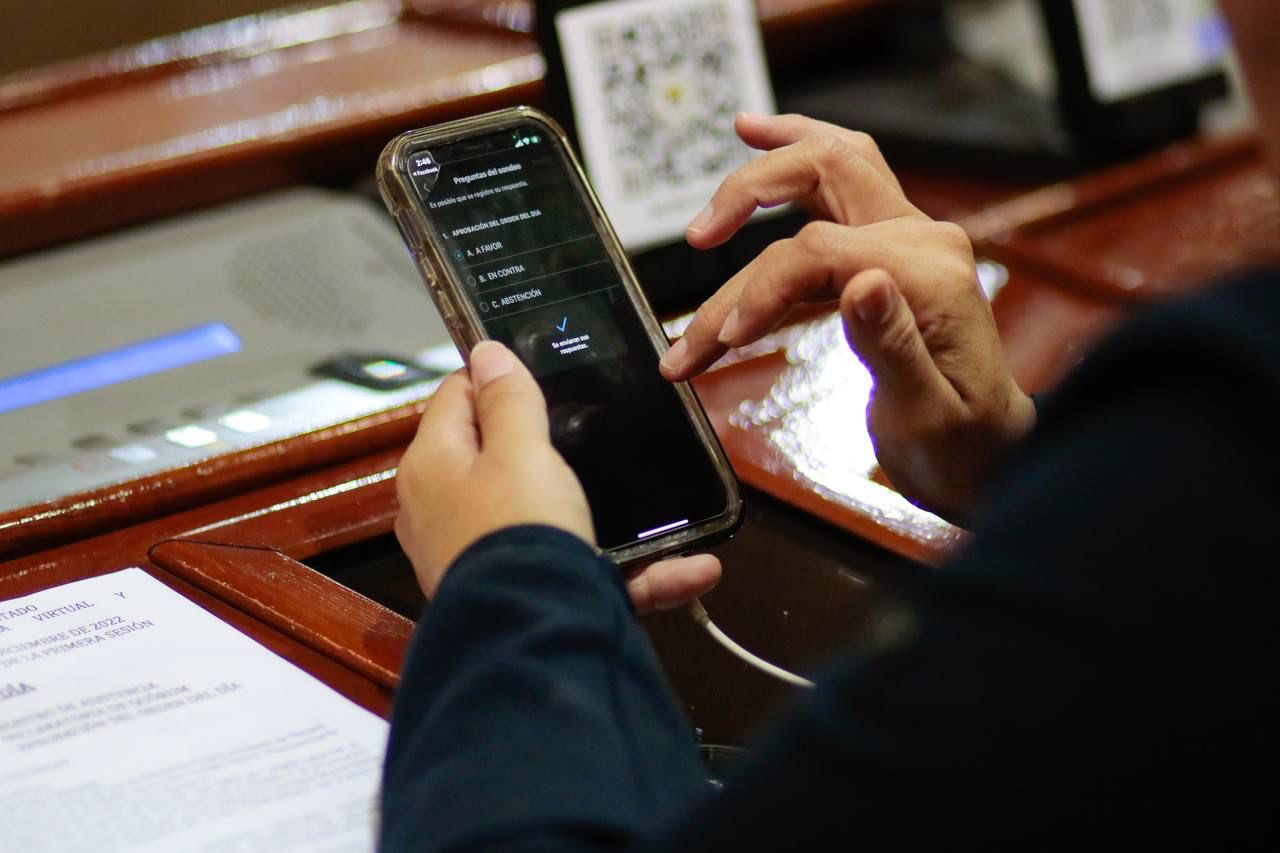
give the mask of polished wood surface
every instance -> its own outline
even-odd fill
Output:
[[[56,3],[10,2],[0,3],[0,32],[22,35],[5,41],[5,52],[0,55],[0,77],[71,62],[86,57],[115,52],[123,46],[135,45],[239,17],[259,15],[268,10],[295,4],[296,0],[118,0],[60,0]]]
[[[400,4],[399,0],[353,0],[313,9],[267,13],[0,82],[0,256],[346,169],[367,170],[384,142],[403,129],[537,99],[544,63],[516,7],[501,2]],[[761,4],[762,27],[780,34],[879,4],[871,0],[768,0]]]
[[[399,450],[374,455],[277,485],[0,564],[0,600],[129,566],[140,566],[265,645],[377,713],[387,712],[392,681],[407,635],[405,621],[343,589],[336,592],[320,578],[301,572],[293,560],[390,532],[396,509],[391,472],[399,456]]]
[[[0,254],[6,254],[324,174],[357,163],[369,164],[384,141],[404,128],[533,98],[541,67],[528,36],[446,23],[396,19],[395,23],[172,74],[147,75],[120,86],[0,112],[0,157],[7,165],[0,183]]]
[[[414,622],[339,585],[284,554],[271,549],[185,540],[162,542],[151,549],[150,558],[156,564],[308,646],[331,657],[383,687],[395,687]]]
[[[1015,197],[960,220],[983,251],[1060,281],[1071,283],[1098,296],[1125,301],[1150,301],[1182,295],[1243,267],[1274,263],[1280,255],[1275,236],[1280,233],[1280,196],[1255,136],[1200,140],[1175,145],[1133,163]]]

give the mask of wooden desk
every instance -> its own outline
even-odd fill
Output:
[[[407,406],[362,431],[388,447],[336,464],[329,460],[308,473],[153,518],[0,565],[0,578],[22,577],[41,584],[134,563],[183,582],[384,690],[393,687],[419,601],[406,562],[390,537],[396,510],[393,474],[402,447],[412,435],[417,406]],[[790,369],[822,370],[822,361],[847,357],[831,315],[822,312],[779,333],[746,357],[699,380],[698,387],[742,475],[751,485],[747,525],[736,539],[717,550],[727,566],[725,581],[705,602],[719,623],[749,647],[790,667],[807,668],[857,637],[872,623],[879,598],[957,544],[958,531],[914,509],[890,523],[882,506],[903,507],[891,491],[855,470],[850,480],[863,491],[844,495],[827,483],[797,476],[796,464],[782,456],[767,429],[730,423],[745,405],[765,401]],[[790,690],[744,666],[703,635],[682,611],[648,619],[656,646],[694,722],[713,740],[742,741],[789,696]],[[1024,382],[1047,383],[1070,365],[1079,341],[1121,314],[1099,299],[1014,271],[997,301],[997,312]],[[299,438],[254,458],[220,460],[207,475],[229,468],[276,472],[277,458],[357,439],[339,436]],[[783,429],[816,413],[797,407],[771,428]],[[861,404],[834,414],[857,431]],[[172,489],[189,477],[195,489],[199,471],[169,474]],[[112,498],[124,517],[132,499],[126,488]],[[350,587],[367,592],[392,607],[381,606],[352,593]],[[804,342],[820,335],[828,347],[812,350]],[[321,567],[343,585],[314,573],[307,565]],[[152,499],[162,504],[166,482],[161,480]],[[809,352],[806,360],[784,353],[796,347]],[[57,535],[59,520],[43,522],[51,535]],[[1046,319],[1053,335],[1035,331]]]
[[[0,152],[9,168],[0,180],[0,253],[17,251],[306,178],[340,182],[367,170],[381,142],[403,127],[528,99],[536,94],[540,65],[519,19],[520,4],[490,3],[464,9],[506,28],[443,17],[444,3],[404,7],[398,2],[359,0],[316,19],[317,38],[285,47],[271,41],[289,28],[264,26],[248,41],[229,40],[156,63],[99,72],[82,68],[0,85]],[[0,517],[0,597],[15,594],[128,565],[142,566],[371,708],[384,709],[411,627],[407,619],[311,572],[307,560],[348,575],[374,563],[399,579],[400,609],[413,612],[388,537],[396,509],[391,473],[423,407],[421,402],[303,437]],[[1032,192],[945,172],[903,174],[909,193],[934,215],[961,218],[983,253],[1008,263],[1011,277],[994,308],[1018,380],[1031,388],[1050,387],[1096,336],[1132,311],[1139,299],[1181,292],[1190,280],[1236,267],[1271,233],[1276,199],[1262,182],[1260,154],[1248,141],[1183,146],[1095,178]],[[817,405],[770,408],[842,356],[828,317],[819,313],[697,384],[741,476],[752,488],[753,513],[741,536],[721,550],[729,568],[724,585],[706,601],[716,620],[751,648],[791,666],[808,665],[868,627],[878,596],[957,545],[960,533],[896,499],[862,457],[842,481],[820,466],[824,449],[808,446],[806,461],[782,437],[804,436],[828,422]],[[649,620],[655,642],[694,719],[712,738],[743,738],[785,696],[785,690],[728,658],[677,612]],[[860,8],[864,2],[762,3],[767,31],[775,35]],[[1171,220],[1187,235],[1206,222],[1217,236],[1213,242],[1188,241],[1172,261],[1161,249]],[[842,424],[857,421],[858,395],[845,390],[834,395]]]
[[[305,179],[348,185],[366,177],[384,140],[407,127],[536,98],[542,62],[530,37],[530,4],[508,0],[351,0],[308,9],[268,13],[0,81],[0,156],[7,167],[0,176],[0,256]],[[22,511],[0,514],[0,558],[13,557],[249,490],[300,473],[405,442],[421,409],[418,404],[303,437]],[[775,47],[880,4],[875,0],[762,0],[760,7],[767,40]]]
[[[1245,267],[1275,262],[1280,251],[1275,235],[1280,234],[1280,197],[1256,139],[1249,135],[1218,140],[1196,140],[1174,145],[1122,167],[1018,195],[959,219],[983,252],[1106,299],[1142,303],[1184,295],[1221,276]]]
[[[367,174],[383,141],[406,126],[528,99],[536,94],[541,62],[529,37],[527,3],[356,0],[303,12],[274,13],[94,59],[0,82],[0,156],[9,168],[0,179],[0,255],[307,177],[343,182]],[[962,221],[984,253],[1015,266],[1017,274],[996,308],[1016,372],[1029,387],[1042,388],[1069,366],[1092,336],[1120,317],[1136,296],[1176,293],[1189,282],[1237,266],[1270,239],[1279,207],[1262,174],[1260,154],[1250,140],[1185,145],[1093,178],[1034,191],[941,169],[903,171],[904,187],[928,213]],[[420,403],[291,440],[0,517],[0,558],[16,556],[229,496],[406,442],[421,411]],[[935,560],[956,541],[956,534],[875,488],[872,502],[793,475],[794,463],[768,449],[769,430],[725,431],[726,442],[751,484],[913,558]],[[865,0],[770,0],[761,4],[763,25],[775,48],[819,25],[828,28],[879,4]],[[766,401],[784,367],[779,354],[701,384],[725,428],[737,409]],[[1187,240],[1175,256],[1161,252],[1172,221],[1181,235],[1216,227],[1212,241]]]
[[[384,142],[404,129],[538,99],[543,62],[530,34],[530,4],[498,0],[349,0],[307,10],[272,12],[1,80],[0,96],[0,256],[296,182],[329,179],[338,172],[368,173]],[[764,0],[759,4],[766,37],[776,44],[879,4],[880,0]]]
[[[393,475],[399,452],[390,450],[271,487],[0,565],[0,597],[8,597],[129,565],[140,566],[371,709],[384,713],[414,624],[404,614],[416,616],[421,607],[409,566],[390,537],[396,510]],[[724,584],[704,600],[721,625],[758,651],[797,669],[815,664],[864,630],[884,589],[922,569],[763,495],[751,494],[747,523],[738,538],[716,550],[728,567]],[[713,740],[744,741],[787,697],[791,690],[753,671],[719,648],[682,611],[652,616],[646,623],[693,721]],[[400,614],[307,567],[318,565],[355,587],[396,605]]]

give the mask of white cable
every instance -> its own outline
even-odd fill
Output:
[[[815,685],[810,681],[757,656],[744,648],[721,630],[710,618],[700,600],[695,598],[689,605],[690,612],[696,622],[701,626],[721,645],[728,651],[750,666],[778,679],[798,687],[811,688]]]

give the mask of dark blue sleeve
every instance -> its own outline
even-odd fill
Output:
[[[1280,404],[1280,281],[1272,278],[1155,314],[1100,349],[1045,407],[1036,433],[1014,460],[969,546],[946,569],[929,576],[886,613],[866,648],[832,667],[717,797],[704,801],[687,729],[672,705],[615,570],[569,535],[530,527],[487,538],[458,561],[414,641],[394,719],[384,799],[384,850],[614,850],[630,846],[670,853],[854,849],[864,853],[947,850],[1277,849],[1275,807],[1247,794],[1266,787],[1280,761],[1280,682],[1276,516],[1280,508],[1280,463],[1275,428]]]
[[[644,633],[638,628],[618,568],[571,534],[551,528],[530,526],[504,530],[480,540],[460,556],[448,573],[412,641],[395,706],[384,781],[381,846],[383,852],[416,851],[595,850],[622,847],[703,795],[707,789],[689,725],[676,707]]]

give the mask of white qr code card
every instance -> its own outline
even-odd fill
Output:
[[[1230,35],[1225,20],[1212,0],[1075,0],[1091,88],[1096,99],[1104,103],[1111,103],[1186,81],[1221,68],[1229,48]]]
[[[771,113],[775,111],[754,0],[615,0],[576,7],[558,14],[556,24],[585,164],[593,184],[626,249],[634,251],[682,239],[687,224],[706,203],[722,179],[754,155],[737,137],[732,124],[738,111]]]

